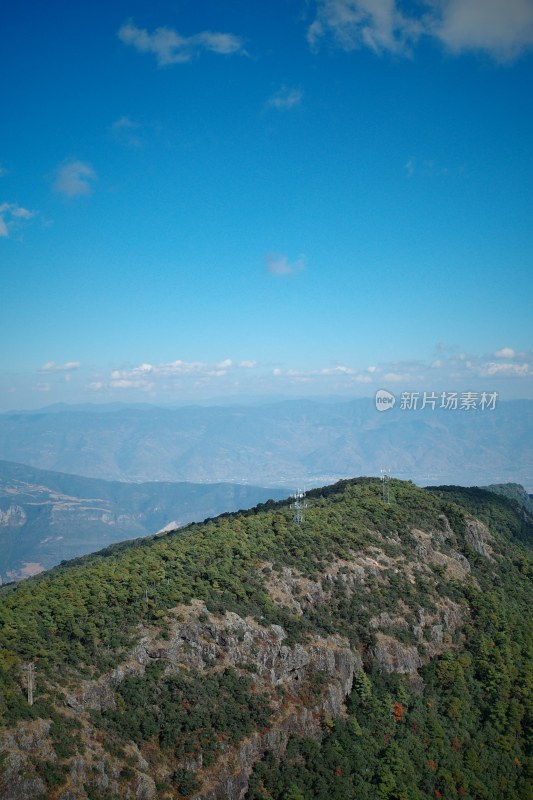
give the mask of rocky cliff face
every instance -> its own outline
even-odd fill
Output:
[[[414,525],[402,536],[371,531],[366,545],[323,560],[321,570],[307,575],[300,569],[263,559],[255,565],[270,603],[282,613],[281,618],[307,625],[304,635],[292,636],[289,624],[271,624],[263,618],[233,612],[213,613],[202,599],[194,599],[165,610],[165,627],[138,622],[134,644],[115,666],[96,678],[73,678],[55,687],[57,708],[65,718],[81,724],[79,752],[62,759],[57,752],[57,742],[49,720],[21,721],[15,728],[0,732],[0,757],[5,761],[0,780],[0,797],[4,800],[29,800],[47,795],[52,800],[87,800],[96,796],[149,800],[190,796],[200,800],[242,800],[253,765],[268,751],[283,752],[291,734],[318,735],[326,721],[342,715],[356,675],[362,670],[372,668],[402,675],[415,687],[423,687],[420,669],[438,654],[461,646],[461,629],[468,617],[468,606],[445,588],[475,583],[471,565],[463,553],[461,541],[444,516],[436,525]],[[179,755],[159,748],[150,734],[142,741],[124,740],[119,751],[106,744],[105,720],[125,709],[120,689],[126,679],[146,677],[155,666],[162,677],[181,675],[217,676],[229,670],[250,680],[251,694],[267,698],[270,711],[269,721],[235,741],[220,740],[216,758],[207,760],[201,750]],[[486,559],[495,559],[494,541],[483,524],[470,519],[463,539]],[[63,781],[52,791],[44,778],[43,765],[61,764],[67,771]],[[177,788],[173,777],[179,769],[196,773],[197,784],[189,791]],[[358,618],[358,635],[340,618],[340,608],[351,607]]]
[[[90,724],[91,714],[117,709],[116,688],[126,677],[143,675],[148,666],[161,662],[167,675],[181,670],[220,671],[229,666],[239,670],[251,666],[255,676],[255,690],[268,692],[274,711],[268,730],[256,731],[209,768],[203,768],[201,754],[186,764],[202,775],[202,791],[195,795],[199,800],[221,800],[243,797],[253,765],[269,750],[279,753],[285,749],[290,734],[317,735],[324,721],[341,715],[356,672],[373,661],[383,671],[407,674],[415,682],[420,680],[418,669],[431,657],[448,648],[453,634],[464,621],[465,609],[445,598],[433,612],[419,607],[414,622],[408,623],[400,605],[398,613],[383,612],[370,619],[369,626],[374,634],[374,645],[364,653],[352,648],[345,636],[313,636],[304,644],[286,645],[287,633],[280,625],[265,626],[251,618],[245,619],[229,611],[222,618],[209,613],[204,603],[197,601],[171,609],[170,634],[163,640],[158,629],[139,626],[137,643],[119,666],[96,681],[86,681],[65,695],[65,706],[83,720],[87,752],[71,761],[68,789],[57,795],[58,800],[84,799],[88,771],[100,790],[119,794],[120,761],[109,757]],[[313,581],[288,568],[268,574],[267,586],[272,597],[299,615],[328,602],[331,582],[339,576],[349,592],[360,586],[370,577],[386,582],[386,570],[396,567],[379,548],[372,547],[352,560],[335,560],[319,580]],[[27,800],[42,797],[45,787],[41,778],[31,768],[29,754],[54,762],[55,758],[47,723],[20,724],[15,733],[0,736],[0,752],[7,753],[7,765],[1,797],[7,800]],[[156,783],[147,760],[137,748],[132,748],[137,768],[123,797],[153,800],[157,797]],[[309,678],[321,677],[319,696],[309,693]],[[418,644],[407,644],[394,636],[411,631]],[[158,776],[168,778],[173,766],[162,764]],[[463,579],[469,572],[461,566],[457,572]]]

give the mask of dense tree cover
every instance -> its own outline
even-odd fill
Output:
[[[533,516],[518,500],[514,495],[513,491],[496,492],[490,488],[447,486],[428,487],[430,491],[435,493],[442,498],[453,501],[469,511],[473,515],[484,522],[495,535],[501,535],[518,544],[533,546]],[[512,487],[517,485],[508,484]]]
[[[391,503],[384,503],[379,480],[363,478],[309,492],[304,526],[296,525],[288,503],[268,503],[243,513],[229,514],[172,533],[114,547],[59,567],[39,577],[0,590],[0,725],[37,717],[51,720],[51,734],[59,762],[42,762],[38,768],[51,788],[65,778],[62,763],[83,746],[68,716],[60,714],[62,685],[99,675],[119,663],[139,632],[139,623],[159,626],[163,638],[167,634],[171,609],[196,597],[215,615],[228,610],[285,628],[289,644],[313,634],[341,633],[365,655],[374,640],[369,619],[383,611],[394,613],[400,600],[407,628],[394,631],[395,637],[413,644],[412,626],[419,608],[432,612],[437,598],[448,597],[472,609],[463,652],[450,641],[450,653],[426,667],[423,693],[396,677],[362,673],[356,677],[347,720],[330,722],[321,742],[293,740],[282,763],[269,756],[256,768],[250,788],[250,800],[305,797],[380,798],[465,797],[470,800],[494,798],[526,800],[528,705],[531,701],[531,631],[527,624],[531,599],[529,563],[524,549],[513,548],[511,541],[530,542],[532,522],[508,500],[489,493],[443,487],[428,492],[400,480],[390,482]],[[206,766],[223,748],[268,725],[270,709],[266,698],[255,692],[251,679],[240,670],[165,673],[150,667],[143,676],[129,676],[116,687],[117,708],[93,720],[104,731],[107,750],[120,757],[128,740],[172,751],[177,759],[201,751]],[[404,566],[389,569],[385,581],[371,578],[347,591],[341,570],[330,582],[329,602],[307,607],[301,616],[273,601],[265,586],[270,574],[290,565],[312,580],[324,575],[335,559],[349,559],[370,545]],[[460,552],[470,559],[479,587],[452,579],[440,565],[406,578],[404,567],[417,559],[413,527],[443,534],[439,548],[442,553]],[[488,524],[496,537],[494,563],[473,552],[464,537],[466,512],[474,512]],[[26,703],[21,666],[28,661],[36,662],[38,687],[33,708]],[[184,795],[195,791],[195,775],[181,765],[171,780],[175,789]],[[444,537],[449,523],[455,533],[451,542]]]
[[[356,676],[346,718],[327,725],[321,741],[292,738],[282,759],[270,753],[254,767],[246,800],[420,800],[446,798],[478,800],[531,800],[533,783],[533,633],[531,623],[531,589],[523,574],[524,562],[520,559],[504,566],[497,586],[493,586],[488,569],[481,578],[482,590],[470,589],[471,619],[466,631],[466,648],[461,652],[449,652],[431,662],[422,672],[425,684],[422,690],[397,675],[361,672]]]
[[[379,481],[364,478],[310,493],[312,497],[304,528],[295,524],[288,504],[272,503],[263,505],[246,514],[230,514],[169,534],[109,548],[94,556],[81,558],[37,577],[0,590],[0,716],[9,724],[19,717],[42,713],[39,705],[33,710],[26,708],[18,670],[25,661],[36,661],[40,675],[57,677],[73,671],[93,675],[115,665],[134,636],[139,621],[166,625],[166,610],[192,598],[203,599],[214,613],[229,610],[286,626],[293,636],[303,635],[313,621],[296,619],[274,604],[263,587],[264,577],[257,573],[257,563],[270,559],[276,568],[290,564],[313,578],[334,557],[349,557],[351,551],[373,542],[384,546],[377,533],[408,537],[410,526],[433,522],[449,503],[408,483],[393,482],[394,504],[383,504]],[[385,545],[393,552],[399,545]]]
[[[513,483],[505,483],[503,484],[490,484],[481,488],[503,496],[516,501],[531,514],[533,513],[533,495],[528,494],[521,484]]]
[[[252,691],[252,680],[246,676],[239,676],[233,668],[217,673],[180,672],[165,676],[161,665],[155,664],[147,669],[144,675],[126,677],[117,688],[118,708],[103,715],[103,722],[97,717],[97,725],[104,725],[110,738],[116,733],[118,742],[131,740],[140,745],[156,736],[161,749],[172,748],[177,759],[203,752],[203,765],[208,766],[223,743],[235,744],[256,729],[262,730],[267,724],[270,714],[268,698]]]

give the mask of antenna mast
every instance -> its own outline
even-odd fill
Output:
[[[289,507],[294,510],[294,522],[299,525],[302,525],[304,521],[304,511],[308,506],[308,505],[305,499],[305,491],[298,489],[293,496],[294,501]]]
[[[382,498],[384,503],[390,504],[390,489],[389,485],[390,481],[390,469],[386,469],[382,468],[381,471],[382,493]]]

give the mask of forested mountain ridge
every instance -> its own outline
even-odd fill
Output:
[[[527,493],[525,489],[522,485],[515,483],[507,483],[505,484],[492,484],[481,488],[484,488],[495,493],[515,500],[530,513],[533,513],[533,495]]]
[[[268,799],[335,798],[339,800],[448,798],[527,800],[531,765],[526,735],[531,723],[532,659],[530,542],[531,518],[518,515],[511,500],[503,515],[486,512],[486,524],[470,514],[471,497],[458,487],[428,491],[405,482],[390,481],[390,504],[377,479],[356,479],[309,492],[303,524],[297,524],[288,503],[272,502],[243,513],[224,515],[164,536],[116,546],[0,591],[0,796],[9,800],[46,797],[55,800],[130,798]],[[35,704],[28,706],[23,666],[35,664]],[[482,498],[476,496],[480,517],[484,511]]]
[[[273,488],[267,489],[250,485],[221,483],[205,484],[161,482],[139,483],[125,483],[38,469],[23,464],[0,461],[0,583],[20,579],[50,568],[62,561],[95,551],[116,542],[157,533],[168,526],[173,528],[222,513],[248,507],[271,498],[285,497],[289,492]]]

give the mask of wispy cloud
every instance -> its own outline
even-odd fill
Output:
[[[180,359],[170,362],[159,364],[153,364],[145,362],[132,368],[122,369],[114,369],[111,373],[108,386],[115,389],[139,389],[143,391],[152,391],[163,382],[174,382],[189,378],[196,380],[201,380],[224,377],[231,371],[254,368],[258,362],[249,361],[236,364],[231,359],[227,358],[215,363],[195,361],[189,362]],[[98,385],[98,389],[103,388],[101,381]]]
[[[243,47],[244,43],[242,39],[234,34],[206,31],[187,37],[180,35],[176,30],[166,27],[160,27],[150,33],[145,29],[139,28],[131,20],[121,26],[118,32],[118,37],[124,44],[134,47],[138,52],[155,54],[158,65],[163,66],[189,62],[203,52],[210,52],[221,55],[230,55],[244,52]]]
[[[405,171],[408,177],[411,178],[416,175],[426,178],[445,177],[463,170],[463,166],[451,168],[443,165],[434,159],[418,159],[411,155],[404,166]]]
[[[62,364],[59,364],[53,361],[47,362],[38,370],[39,374],[60,373],[66,373],[71,372],[80,368],[80,362],[66,362]]]
[[[326,388],[330,391],[347,391],[367,386],[370,390],[393,385],[402,390],[418,389],[423,390],[448,389],[473,390],[489,379],[491,391],[498,387],[502,381],[523,382],[533,379],[533,351],[518,353],[510,348],[504,348],[498,353],[506,353],[494,362],[492,354],[482,355],[462,353],[449,355],[430,362],[423,360],[403,360],[384,362],[363,368],[350,364],[338,364],[333,366],[304,369],[275,367],[272,371],[272,377],[282,386],[305,384],[309,390],[312,386]]]
[[[530,392],[533,381],[533,351],[521,352],[513,351],[516,355],[496,358],[493,353],[483,354],[455,353],[443,350],[439,359],[393,360],[367,365],[350,360],[324,364],[319,362],[311,365],[262,363],[254,360],[235,360],[227,357],[216,361],[186,361],[181,359],[159,363],[143,362],[135,366],[116,368],[106,375],[101,373],[92,375],[86,386],[88,390],[109,398],[118,396],[145,397],[168,401],[238,394],[300,393],[333,394],[348,396],[372,395],[378,389],[388,388],[395,393],[403,391],[498,391],[503,398],[505,393],[517,395]]]
[[[322,367],[311,369],[299,369],[291,368],[283,370],[279,368],[275,368],[272,373],[275,377],[283,377],[290,380],[309,382],[322,379],[329,379],[334,378],[347,379],[349,383],[367,384],[372,382],[372,378],[368,375],[354,367],[339,364],[334,366]]]
[[[408,55],[422,35],[437,40],[449,51],[456,54],[472,51],[483,52],[499,62],[514,59],[533,46],[533,3],[529,0],[420,0],[411,4],[398,0],[318,0],[315,19],[308,28],[307,37],[311,48],[316,50],[323,39],[330,40],[338,47],[347,51],[367,47],[378,53],[387,52]]]
[[[489,362],[483,366],[480,374],[490,376],[499,375],[513,377],[529,377],[533,376],[532,365],[526,362],[520,363],[510,363],[506,362],[502,363]]]
[[[291,88],[284,85],[279,90],[269,97],[267,104],[269,107],[281,110],[289,110],[300,104],[304,95],[301,90],[295,88]]]
[[[302,254],[298,256],[295,260],[291,262],[286,255],[277,253],[267,253],[265,256],[265,261],[267,270],[271,275],[278,276],[288,276],[303,271],[306,267],[306,257]]]
[[[94,183],[97,178],[95,171],[89,163],[77,160],[70,160],[57,168],[55,181],[53,187],[55,191],[68,197],[74,197],[88,195],[92,192]]]
[[[142,124],[133,120],[126,116],[122,116],[113,122],[110,128],[112,136],[117,142],[133,147],[140,147],[142,144],[142,138],[140,134],[142,128]]]
[[[34,212],[22,207],[15,203],[9,203],[5,202],[0,205],[0,237],[5,238],[9,236],[11,229],[16,227],[22,222],[30,219],[35,216],[35,212]]]
[[[394,0],[319,0],[317,4],[317,13],[315,19],[308,29],[307,38],[312,49],[316,49],[323,38],[329,38],[340,48],[349,51],[363,47],[367,47],[378,53],[386,51],[396,53],[409,53],[411,44],[421,35],[422,25],[418,20],[404,16]]]

